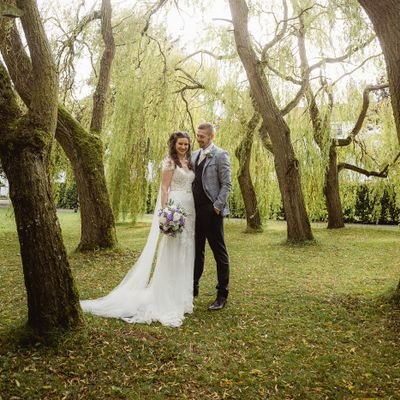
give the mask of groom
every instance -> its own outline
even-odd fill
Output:
[[[198,296],[200,279],[204,269],[204,262],[205,244],[207,240],[212,250],[217,266],[217,275],[218,279],[216,300],[208,309],[214,311],[222,309],[226,304],[229,291],[229,260],[224,239],[223,217],[229,213],[227,200],[231,187],[231,168],[228,153],[222,149],[213,144],[216,132],[214,126],[209,123],[203,123],[198,126],[196,138],[201,149],[192,153],[192,163],[194,167],[195,177],[193,184],[193,190],[196,214],[195,233],[195,252],[194,283],[193,296]]]

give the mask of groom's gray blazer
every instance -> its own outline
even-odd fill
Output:
[[[215,145],[213,145],[212,149],[206,157],[202,175],[202,181],[204,192],[211,201],[216,209],[221,210],[221,214],[225,216],[229,214],[228,201],[228,196],[231,189],[231,167],[228,153]],[[193,151],[191,160],[194,168],[196,169],[196,164],[199,156],[200,150],[198,150],[194,152]]]

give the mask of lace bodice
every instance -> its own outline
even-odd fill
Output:
[[[195,176],[193,171],[189,170],[185,170],[184,168],[177,167],[174,172],[171,183],[170,190],[171,191],[186,191],[191,192],[192,190],[192,183],[194,179]]]
[[[177,166],[175,167],[174,163],[171,159],[167,159],[163,161],[163,170],[174,170],[172,180],[170,186],[170,191],[183,191],[192,192],[192,183],[195,177],[194,171],[188,169]]]

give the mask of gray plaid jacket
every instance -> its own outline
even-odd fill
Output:
[[[228,153],[214,144],[212,149],[206,157],[202,177],[203,188],[207,196],[212,202],[215,208],[221,210],[222,215],[225,216],[229,214],[228,201],[228,196],[231,189],[231,167]],[[198,150],[192,153],[192,163],[194,168],[196,168],[196,163],[199,156],[200,150]]]

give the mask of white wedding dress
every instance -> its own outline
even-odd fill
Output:
[[[183,232],[173,237],[161,234],[162,238],[158,241],[159,233],[157,212],[160,207],[160,198],[157,202],[151,229],[144,249],[137,261],[118,286],[104,297],[92,300],[84,300],[80,302],[83,311],[100,316],[118,318],[130,323],[150,323],[158,320],[162,325],[177,327],[181,325],[185,314],[193,312],[193,293],[194,243],[194,231],[195,211],[192,191],[193,171],[178,167],[174,167],[172,160],[163,161],[163,169],[174,169],[168,199],[174,200],[175,204],[182,206],[187,214],[185,226]],[[154,271],[151,277],[153,263],[155,259]]]

